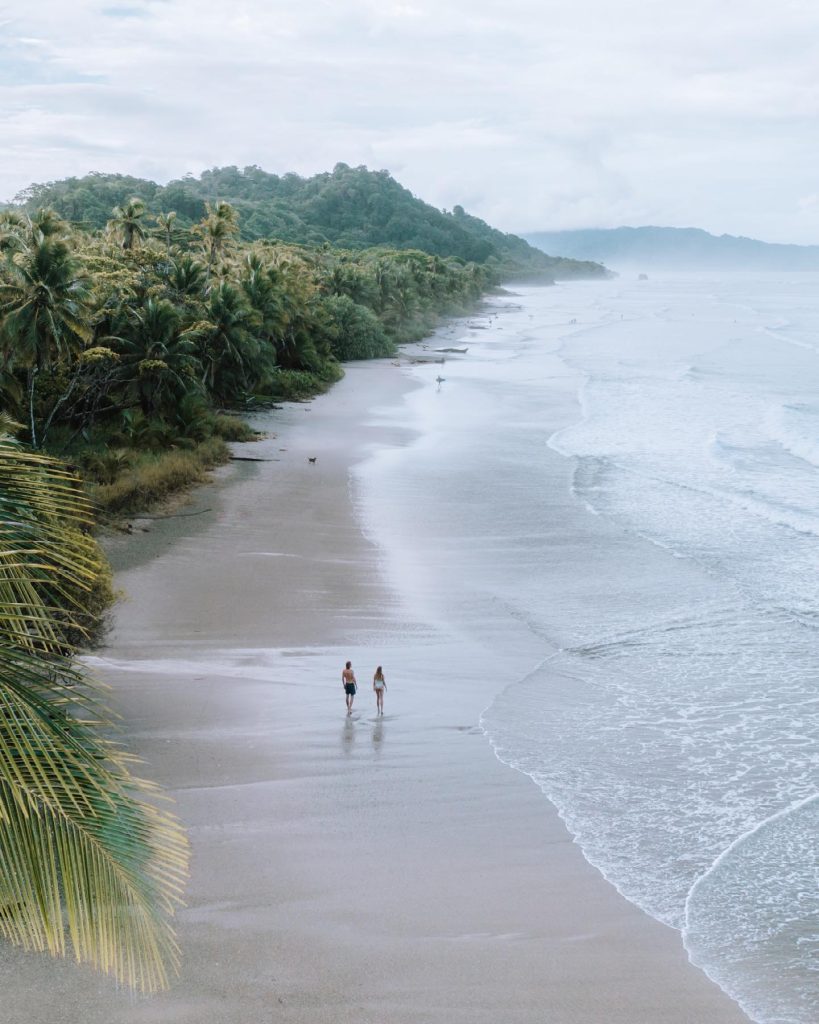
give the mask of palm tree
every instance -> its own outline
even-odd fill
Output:
[[[186,334],[196,343],[198,358],[203,368],[202,385],[222,401],[243,397],[251,385],[251,367],[255,377],[260,369],[253,365],[261,352],[254,333],[259,319],[246,303],[241,290],[221,280],[210,295],[205,319],[193,325]]]
[[[179,399],[186,391],[197,388],[196,373],[200,368],[195,356],[195,347],[192,341],[182,334],[180,316],[175,306],[169,300],[150,298],[141,306],[130,310],[123,338],[119,339],[122,369],[132,395],[138,400],[143,413],[150,418],[170,399]]]
[[[321,282],[323,290],[329,294],[339,296],[343,295],[347,296],[357,303],[364,305],[369,305],[373,298],[373,292],[372,279],[367,276],[358,267],[342,262],[332,267]]]
[[[162,237],[165,239],[168,258],[170,257],[176,219],[177,215],[175,211],[170,211],[167,213],[161,213],[156,217],[157,229]]]
[[[44,237],[59,237],[65,239],[69,232],[68,226],[56,211],[48,207],[42,207],[32,215],[30,223],[32,233],[39,231]]]
[[[286,321],[284,303],[279,273],[277,269],[264,263],[258,253],[252,252],[245,258],[240,281],[245,295],[257,318],[255,329],[257,336],[270,343],[275,351],[277,339],[281,337],[284,330]]]
[[[74,957],[145,993],[167,986],[169,972],[178,968],[178,950],[170,923],[187,871],[187,842],[176,820],[155,806],[155,789],[129,774],[130,758],[100,732],[111,727],[95,688],[73,663],[63,624],[55,617],[53,605],[90,583],[91,572],[76,530],[90,521],[90,511],[73,478],[50,459],[23,449],[5,435],[0,438],[0,935],[23,948]]]
[[[35,396],[38,373],[51,368],[53,362],[75,356],[92,337],[89,306],[89,290],[86,280],[80,273],[67,243],[51,229],[47,234],[32,224],[26,246],[14,255],[9,265],[7,281],[0,283],[0,314],[3,318],[0,351],[6,368],[26,368],[27,374],[28,410],[32,444],[36,449],[38,441],[35,419]]]
[[[183,253],[170,261],[168,272],[168,285],[177,295],[189,297],[199,297],[203,295],[207,280],[206,267],[189,253]]]
[[[392,261],[380,259],[375,262],[372,271],[372,275],[375,297],[375,310],[381,315],[388,307],[392,290],[395,284],[395,275],[396,269]]]
[[[107,226],[110,233],[121,239],[122,249],[127,250],[132,249],[144,239],[146,232],[142,219],[145,213],[145,204],[141,199],[134,197],[121,206],[116,206],[112,211],[112,217]]]
[[[204,247],[208,257],[207,268],[207,280],[209,284],[212,271],[218,258],[220,258],[231,238],[238,233],[237,214],[235,208],[225,201],[217,201],[212,205],[206,202],[206,217],[193,229],[202,239]]]
[[[28,219],[22,214],[14,210],[0,211],[0,253],[6,254],[15,252],[23,248],[23,239],[29,226]]]

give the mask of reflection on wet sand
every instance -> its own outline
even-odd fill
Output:
[[[347,755],[352,754],[355,742],[355,725],[353,719],[348,717],[345,720],[341,736],[341,744],[343,752]]]
[[[380,754],[381,750],[381,745],[383,738],[383,718],[378,718],[373,729],[372,736],[372,743],[375,751]]]

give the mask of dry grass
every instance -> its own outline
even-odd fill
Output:
[[[245,442],[257,440],[259,435],[247,423],[235,416],[223,414],[215,414],[213,421],[213,432],[215,436],[225,441],[236,442]]]
[[[143,455],[111,483],[96,485],[91,488],[92,498],[101,513],[118,515],[143,511],[172,495],[203,481],[209,469],[226,462],[230,452],[221,437],[213,437],[188,450],[175,449],[167,452]]]

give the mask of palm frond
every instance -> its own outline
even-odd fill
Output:
[[[90,510],[72,475],[44,456],[26,451],[7,438],[0,438],[0,935],[25,948],[74,957],[145,993],[163,988],[178,964],[178,951],[171,924],[187,871],[187,842],[178,822],[161,807],[157,788],[131,774],[134,760],[108,738],[111,719],[99,691],[73,664],[58,622],[71,589],[90,576],[91,568],[81,546],[71,542],[72,530],[89,522]]]
[[[187,864],[187,845],[178,824],[150,800],[152,787],[130,776],[124,756],[110,743],[92,734],[91,725],[76,718],[68,694],[55,703],[35,690],[44,680],[31,680],[33,665],[0,647],[4,669],[0,675],[0,848],[0,934],[23,947],[64,956],[69,947],[78,961],[87,962],[146,992],[166,986],[169,971],[178,965],[178,951],[169,921],[182,890]]]

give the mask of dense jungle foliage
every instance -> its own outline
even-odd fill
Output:
[[[361,249],[373,246],[421,250],[431,254],[487,264],[504,277],[532,275],[547,279],[600,276],[606,271],[598,264],[549,256],[517,236],[502,233],[457,206],[450,212],[442,212],[418,199],[385,172],[338,164],[332,172],[303,178],[295,174],[275,175],[253,166],[241,170],[235,167],[215,168],[196,178],[188,176],[164,186],[146,180],[123,175],[97,174],[31,186],[15,199],[28,214],[47,206],[75,224],[90,229],[103,230],[110,217],[110,210],[134,197],[141,199],[150,215],[175,213],[177,227],[190,227],[205,217],[205,203],[230,202],[240,217],[240,237],[247,242],[265,238],[313,246],[328,244],[345,249]]]
[[[179,225],[173,210],[151,217],[141,199],[131,198],[114,208],[104,231],[89,232],[72,226],[47,207],[29,215],[15,211],[0,213],[0,409],[23,426],[21,437],[35,447],[74,461],[97,486],[95,497],[104,507],[122,511],[154,497],[196,477],[225,453],[220,440],[247,436],[243,423],[219,410],[243,411],[277,399],[309,397],[340,377],[340,361],[390,355],[399,343],[425,335],[441,314],[466,311],[495,279],[489,267],[411,250],[346,251],[263,241],[241,242],[236,208],[220,200],[206,205],[203,218],[188,228]],[[145,477],[134,493],[123,493],[121,478]],[[160,454],[168,465],[160,472],[154,465]],[[172,474],[169,451],[177,455]]]

